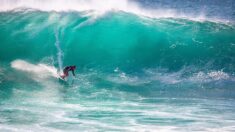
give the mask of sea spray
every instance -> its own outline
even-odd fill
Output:
[[[55,37],[56,39],[55,44],[57,51],[57,59],[59,67],[59,69],[60,75],[63,70],[63,60],[62,62],[63,56],[63,52],[60,46],[60,44],[58,30],[56,30],[55,33]]]

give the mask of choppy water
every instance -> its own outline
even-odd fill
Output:
[[[51,1],[36,1],[32,0],[24,1],[3,1],[0,8],[0,131],[235,131],[235,34],[233,2],[228,0],[222,4],[218,1],[199,2],[191,1],[127,1],[123,0],[118,2],[111,0],[106,2],[90,1],[72,1],[66,2],[62,0],[55,3]],[[76,78],[69,77],[67,82],[58,81],[57,74],[65,65],[77,65]],[[219,6],[224,12],[218,11]]]

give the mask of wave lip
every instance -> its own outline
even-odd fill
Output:
[[[105,1],[93,0],[55,0],[57,1],[53,0],[48,1],[44,0],[5,0],[1,1],[0,11],[5,11],[16,10],[20,11],[19,9],[23,8],[30,9],[34,9],[44,11],[55,11],[59,12],[70,11],[95,11],[94,14],[96,16],[100,16],[106,14],[107,12],[114,11],[121,11],[131,13],[136,15],[141,16],[152,18],[182,18],[197,21],[208,21],[219,22],[230,23],[230,21],[221,19],[213,18],[206,17],[204,13],[203,12],[199,13],[196,15],[189,15],[189,14],[178,11],[176,9],[166,8],[161,9],[159,7],[154,9],[141,6],[139,3],[133,1],[125,0],[109,0]]]
[[[47,11],[66,11],[73,10],[77,11],[92,10],[100,11],[117,10],[126,10],[132,6],[136,6],[137,5],[130,4],[130,2],[126,0],[118,0],[120,1],[113,0],[109,0],[104,2],[95,0],[68,0],[70,1],[62,0],[52,0],[48,1],[44,0],[4,0],[0,3],[2,4],[0,8],[2,11],[11,10],[17,8],[32,8]]]

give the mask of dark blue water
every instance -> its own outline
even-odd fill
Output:
[[[225,1],[217,0],[196,0],[198,1],[192,0],[136,0],[136,2],[138,2],[144,7],[154,9],[159,9],[157,8],[164,9],[170,9],[178,11],[180,13],[197,16],[198,15],[203,15],[206,17],[221,19],[234,22],[235,18],[235,9],[234,11],[235,5],[235,1],[233,0],[223,0]]]

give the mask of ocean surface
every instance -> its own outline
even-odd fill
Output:
[[[144,131],[167,131],[182,132],[197,131],[230,132],[235,131],[235,0],[129,0],[110,0],[104,1],[96,0],[0,0],[0,132],[19,132],[84,131],[125,131],[129,132]],[[77,65],[76,77],[69,76],[66,81],[59,80],[58,78],[64,67],[69,65]]]

